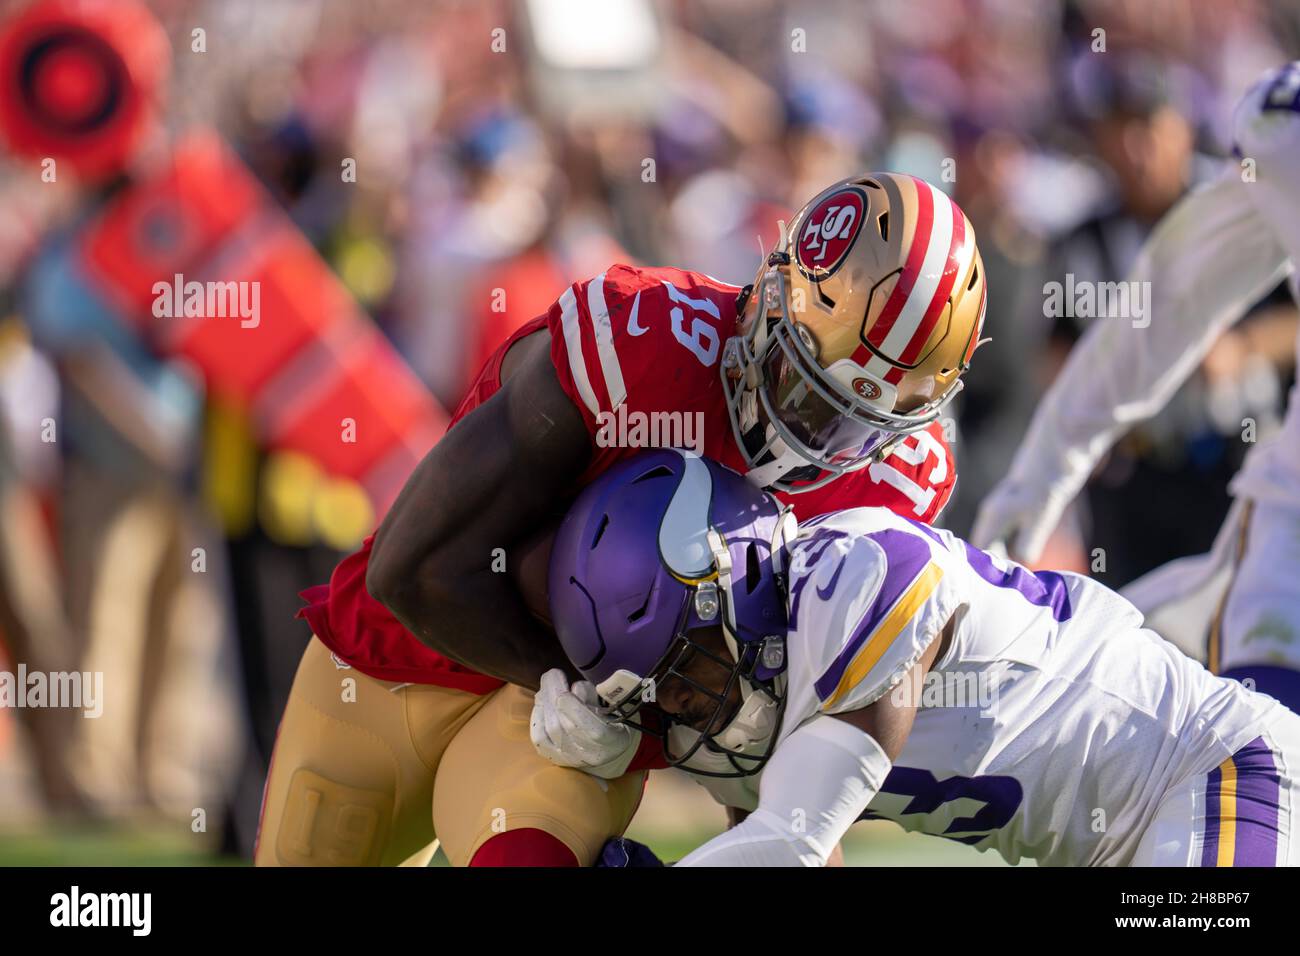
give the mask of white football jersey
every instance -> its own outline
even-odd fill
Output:
[[[949,533],[910,522],[883,509],[859,508],[807,521],[792,551],[786,704],[780,738],[820,714],[858,710],[887,695],[913,695],[919,709],[907,743],[867,815],[895,820],[906,828],[997,851],[1013,864],[1023,856],[1060,865],[1126,865],[1164,795],[1192,775],[1205,774],[1288,712],[1269,697],[1249,692],[1236,682],[1219,679],[1146,628],[1135,608],[1112,591],[1085,577],[1069,573],[1035,572],[977,549]],[[953,615],[957,620],[951,645],[919,688],[899,682]],[[750,809],[756,805],[758,775],[740,780],[701,780],[720,801]]]
[[[1114,442],[1132,426],[1156,414],[1197,367],[1218,338],[1289,273],[1296,292],[1295,264],[1300,258],[1300,60],[1270,72],[1241,99],[1234,115],[1236,149],[1241,155],[1227,160],[1218,178],[1188,193],[1165,215],[1149,237],[1126,279],[1131,287],[1147,289],[1147,309],[1141,317],[1107,316],[1092,324],[1041,401],[1010,467],[1006,483],[1073,497]],[[1252,449],[1231,488],[1236,495],[1287,504],[1300,500],[1300,393],[1293,389],[1282,432]]]
[[[1293,294],[1299,301],[1295,264],[1300,261],[1300,60],[1271,72],[1248,91],[1234,112],[1234,136],[1241,169],[1233,171],[1246,180],[1239,191],[1249,199],[1259,226],[1275,239],[1277,250],[1291,270],[1290,281]],[[1300,383],[1291,391],[1281,432],[1252,450],[1232,484],[1234,495],[1291,503],[1300,498]],[[1235,252],[1231,243],[1222,243],[1222,254],[1231,259],[1242,260],[1249,252]],[[1297,359],[1300,363],[1300,339],[1296,340]],[[1246,270],[1256,264],[1239,263]]]

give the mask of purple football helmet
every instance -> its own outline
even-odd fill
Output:
[[[610,715],[663,738],[669,764],[681,765],[706,746],[720,772],[690,765],[691,772],[714,776],[744,776],[758,771],[771,753],[781,712],[787,617],[784,562],[797,528],[790,510],[728,468],[688,452],[662,449],[645,452],[609,470],[584,490],[570,510],[556,536],[550,560],[548,590],[554,627],[569,658],[610,706]],[[682,721],[653,705],[655,686],[674,676],[713,700],[715,709],[704,731],[681,738]],[[725,691],[720,694],[687,677],[680,668],[692,654],[702,654],[731,671]],[[693,631],[720,625],[730,661],[692,639]],[[728,714],[732,688],[738,688],[741,704]]]

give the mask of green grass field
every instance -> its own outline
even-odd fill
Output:
[[[205,849],[187,830],[146,827],[63,826],[57,829],[46,828],[0,831],[0,866],[189,866],[240,865],[242,861],[236,858],[222,857]]]
[[[246,866],[246,860],[218,853],[218,834],[193,834],[187,821],[167,822],[155,820],[127,823],[79,824],[26,817],[0,825],[0,866]],[[701,787],[680,773],[669,772],[652,774],[627,836],[650,845],[663,860],[677,860],[721,831],[726,823],[723,810]],[[846,864],[853,866],[1005,866],[995,853],[979,853],[954,841],[908,833],[888,821],[872,821],[855,825],[844,842]],[[439,851],[431,866],[447,866],[446,858]]]
[[[184,828],[112,827],[63,827],[56,830],[48,828],[0,831],[0,866],[240,866],[246,862],[234,857],[223,857],[207,850]],[[846,863],[851,866],[1005,866],[1000,858],[990,853],[979,853],[955,842],[907,833],[888,823],[860,824],[845,842]],[[628,835],[650,844],[663,859],[676,860],[717,832],[711,829],[666,831],[634,826]],[[440,853],[436,855],[432,866],[446,866],[446,858]]]

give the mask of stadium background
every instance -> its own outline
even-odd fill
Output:
[[[274,728],[308,632],[293,616],[297,590],[326,579],[337,556],[360,540],[490,351],[564,288],[619,259],[698,270],[741,285],[750,279],[776,225],[823,185],[863,168],[908,171],[949,189],[976,225],[990,281],[986,336],[954,413],[960,482],[942,524],[965,533],[981,496],[1004,470],[1034,406],[1086,320],[1048,315],[1042,286],[1067,275],[1115,280],[1164,209],[1229,153],[1230,107],[1262,70],[1300,55],[1300,4],[1278,0],[886,0],[784,4],[771,0],[376,0],[158,0],[145,4],[0,3],[0,96],[8,146],[0,162],[0,646],[6,665],[104,672],[107,706],[93,721],[64,710],[0,710],[0,863],[237,863],[249,857]],[[1267,435],[1292,377],[1296,310],[1279,291],[1222,340],[1167,412],[1120,444],[1055,534],[1043,564],[1092,572],[1116,587],[1169,558],[1206,549],[1227,508],[1226,483],[1245,451],[1239,421],[1250,416]],[[233,236],[204,277],[220,279],[235,261],[274,262],[263,307],[284,309],[321,354],[322,375],[352,402],[403,407],[382,443],[340,462],[303,423],[321,387],[261,394],[248,369],[274,357],[161,331],[138,294],[141,266],[121,251],[139,206]],[[136,117],[119,128],[41,135],[24,121],[96,103],[96,75],[73,55],[36,79],[14,68],[13,31],[34,12],[94,23],[127,52],[130,83],[143,84]],[[632,832],[672,859],[722,826],[722,812],[692,783],[657,774]],[[849,862],[979,865],[997,862],[954,843],[910,836],[883,822],[854,828]],[[153,237],[163,254],[186,237]]]

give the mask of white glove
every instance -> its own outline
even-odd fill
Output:
[[[579,769],[600,778],[613,779],[625,773],[640,744],[640,732],[627,725],[616,722],[600,713],[597,691],[590,681],[577,681],[569,688],[565,673],[556,667],[543,675],[536,695],[530,722],[530,736],[539,753],[559,766]]]
[[[970,542],[978,548],[995,551],[1001,546],[1014,561],[1028,564],[1038,560],[1052,532],[1056,529],[1071,498],[1062,493],[1042,490],[1009,478],[998,483],[983,500],[979,508],[970,536]]]

